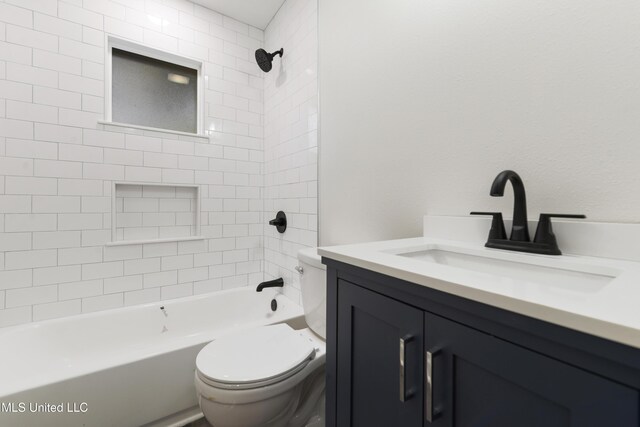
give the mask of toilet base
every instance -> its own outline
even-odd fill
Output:
[[[299,403],[294,414],[290,419],[286,427],[324,427],[324,408],[325,386],[325,370],[323,366],[307,378],[304,383],[300,395]],[[313,424],[312,418],[320,419],[322,421],[321,425],[317,423]]]
[[[201,409],[207,420],[213,427],[286,427],[297,406],[300,386],[289,391],[260,402],[254,402],[247,404],[227,404],[213,401],[199,396],[199,402]]]
[[[306,422],[305,427],[325,427],[325,393],[324,390],[319,400],[310,417]]]
[[[306,427],[310,421],[313,427],[324,427],[324,365],[310,375],[301,383],[281,393],[262,400],[243,404],[233,403],[225,403],[214,400],[211,396],[207,396],[206,387],[196,376],[196,381],[199,405],[208,422],[214,427]]]

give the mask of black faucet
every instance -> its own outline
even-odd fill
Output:
[[[530,238],[528,228],[527,211],[525,190],[523,182],[520,177],[516,172],[509,170],[505,170],[497,175],[492,184],[490,194],[493,197],[503,197],[506,184],[509,180],[512,184],[514,195],[514,206],[512,228],[510,240],[515,241],[520,241],[529,242]]]
[[[491,185],[490,196],[502,198],[507,181],[511,181],[514,192],[514,209],[511,236],[507,241],[501,212],[471,212],[472,215],[491,215],[493,219],[485,247],[541,254],[554,255],[561,255],[551,224],[551,217],[582,219],[587,217],[583,215],[550,214],[542,213],[540,217],[534,240],[531,243],[528,228],[526,201],[524,185],[520,177],[515,171],[506,170],[498,174]]]
[[[259,284],[256,289],[257,292],[262,292],[263,288],[276,287],[283,287],[284,283],[283,278],[278,278],[270,281],[266,281]]]

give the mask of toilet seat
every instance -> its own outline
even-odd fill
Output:
[[[205,346],[199,353],[196,360],[197,374],[201,381],[213,387],[223,389],[242,390],[262,387],[282,381],[292,376],[303,369],[315,356],[315,347],[312,340],[285,324],[278,324],[254,328],[221,338]]]

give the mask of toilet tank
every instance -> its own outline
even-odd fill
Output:
[[[314,332],[323,338],[326,338],[326,266],[321,263],[321,258],[317,253],[317,248],[306,248],[298,252],[298,265],[301,269],[297,269],[300,276],[300,282],[303,306],[304,311],[307,324]]]

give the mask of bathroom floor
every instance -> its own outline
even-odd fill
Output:
[[[315,416],[310,420],[305,427],[319,427],[324,426],[324,419],[319,416]],[[197,420],[185,425],[185,427],[212,427],[205,418],[200,418],[202,419]]]
[[[204,417],[198,420],[197,420],[185,425],[185,427],[209,427],[211,426]]]
[[[324,414],[325,406],[323,397],[314,410],[310,418],[307,422],[304,427],[324,427],[325,425]],[[185,425],[185,427],[213,427],[204,417]]]

